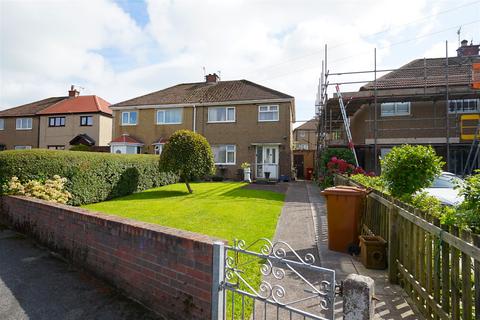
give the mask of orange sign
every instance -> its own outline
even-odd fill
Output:
[[[480,89],[480,63],[473,63],[472,66],[472,88],[475,89]]]

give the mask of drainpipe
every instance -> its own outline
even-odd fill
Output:
[[[193,132],[196,132],[196,106],[197,105],[193,104]]]

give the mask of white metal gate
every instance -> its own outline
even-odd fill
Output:
[[[334,318],[335,292],[335,271],[314,265],[315,259],[313,255],[309,253],[302,255],[291,247],[288,243],[281,241],[273,243],[269,239],[262,238],[248,245],[243,241],[234,241],[233,246],[228,246],[221,243],[214,243],[214,258],[217,263],[214,269],[214,286],[212,304],[212,318],[216,320],[231,319],[314,319],[329,320]]]

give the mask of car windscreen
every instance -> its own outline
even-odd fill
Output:
[[[455,176],[449,176],[441,175],[435,179],[431,187],[432,188],[453,188],[458,185],[461,181],[462,180]]]

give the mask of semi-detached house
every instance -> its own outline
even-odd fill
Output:
[[[268,176],[274,179],[291,175],[292,167],[292,125],[295,114],[294,97],[246,80],[220,81],[216,74],[209,74],[204,82],[180,84],[155,92],[112,105],[114,123],[113,128],[113,139],[110,144],[112,153],[143,153],[160,154],[165,143],[174,132],[180,129],[188,129],[203,135],[212,147],[218,174],[233,179],[240,178],[240,167],[243,162],[251,163],[253,178],[264,178]]]
[[[69,149],[73,145],[82,144],[94,147],[106,146],[111,139],[112,129],[112,117],[108,102],[97,96],[93,95],[80,96],[78,91],[72,86],[67,96],[47,98],[16,107],[0,111],[0,150],[13,149],[21,149],[44,148],[59,150]]]

